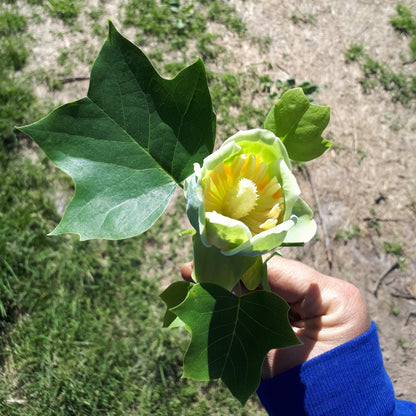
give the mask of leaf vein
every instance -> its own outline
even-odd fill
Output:
[[[263,328],[268,331],[269,331],[276,335],[279,335],[279,333],[275,331],[275,330],[264,325],[256,319],[254,318],[249,314],[243,310],[242,311],[245,315],[259,326]]]

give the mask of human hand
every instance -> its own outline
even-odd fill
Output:
[[[370,328],[371,323],[364,300],[360,292],[354,285],[339,279],[324,275],[301,263],[276,256],[268,262],[268,279],[271,290],[286,300],[290,306],[289,318],[294,331],[303,344],[283,349],[270,350],[263,363],[262,378],[270,378],[334,348],[362,334]],[[188,263],[182,266],[181,271],[184,280],[191,280],[192,264]]]

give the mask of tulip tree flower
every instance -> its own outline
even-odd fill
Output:
[[[312,212],[308,205],[300,198],[300,189],[292,172],[289,158],[283,143],[270,130],[254,129],[247,131],[241,131],[228,139],[216,152],[205,158],[202,168],[195,163],[195,173],[186,181],[187,211],[191,223],[198,233],[205,247],[216,247],[224,255],[258,256],[284,245],[304,243],[310,240],[316,233],[316,224],[312,217]]]

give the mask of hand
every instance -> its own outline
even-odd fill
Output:
[[[301,263],[276,256],[268,262],[268,279],[271,290],[286,300],[290,306],[289,317],[294,331],[303,344],[288,348],[269,351],[264,361],[262,373],[262,378],[270,378],[340,345],[362,334],[369,329],[371,323],[364,300],[359,290],[353,285],[345,281],[324,275]],[[191,280],[192,263],[187,263],[181,267],[182,276],[187,280]]]

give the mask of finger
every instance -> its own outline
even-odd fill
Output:
[[[267,263],[268,269],[268,279],[271,290],[284,298],[290,304],[299,302],[308,294],[311,285],[324,286],[326,278],[331,279],[302,263],[281,257],[275,257]]]
[[[192,274],[193,266],[193,262],[190,262],[182,264],[181,269],[181,274],[183,279],[187,281],[192,281]]]
[[[315,324],[328,326],[335,321],[340,322],[355,314],[362,314],[365,328],[369,321],[365,303],[358,289],[348,282],[322,274],[311,268],[297,261],[277,257],[268,263],[268,276],[270,288],[288,302],[291,306],[290,319],[293,327],[315,329]]]
[[[291,306],[293,316],[291,320],[302,319],[320,316],[326,313],[328,306],[325,300],[328,288],[331,284],[331,280],[338,280],[324,275],[309,267],[299,262],[279,257],[276,257],[268,262],[268,279],[271,290],[287,301]]]

